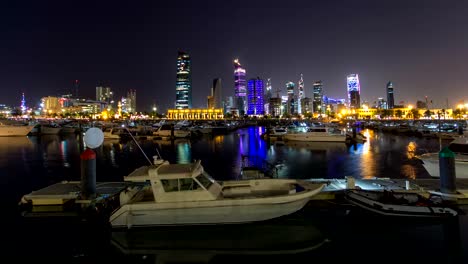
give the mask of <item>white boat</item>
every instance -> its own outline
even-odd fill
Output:
[[[455,155],[455,170],[456,178],[468,178],[468,137],[461,136],[461,137],[456,138],[451,142],[449,143],[448,147]],[[439,156],[439,152],[434,152],[430,153],[425,153],[416,157],[424,163],[422,164],[428,173],[433,177],[440,177]]]
[[[172,125],[168,124],[164,124],[161,126],[155,131],[153,133],[154,136],[162,137],[167,138],[171,137],[172,133],[171,130],[175,131],[174,132],[174,137],[179,138],[183,138],[190,137],[191,134],[189,130],[177,129],[173,128]]]
[[[6,124],[0,123],[0,136],[26,136],[30,133],[34,126],[25,124]]]
[[[306,132],[292,133],[287,133],[284,135],[284,139],[290,141],[298,141],[319,142],[346,142],[347,138],[346,133],[335,133],[328,127],[309,127]]]
[[[200,161],[189,164],[170,164],[166,161],[159,160],[155,165],[141,167],[125,177],[125,181],[142,182],[151,182],[141,187],[134,187],[120,194],[120,207],[110,215],[110,222],[113,228],[123,228],[165,225],[188,225],[246,223],[267,220],[291,214],[303,208],[312,196],[320,192],[325,185],[321,183],[317,184],[304,181],[289,179],[262,179],[218,182],[212,179],[204,170]]]
[[[392,216],[419,217],[448,217],[458,215],[458,212],[444,205],[443,200],[439,197],[426,197],[420,194],[414,192],[379,190],[347,190],[345,197],[350,203],[370,211],[381,215]]]
[[[62,127],[56,124],[52,123],[53,124],[41,124],[40,129],[40,134],[45,135],[55,135],[59,134],[62,129]]]

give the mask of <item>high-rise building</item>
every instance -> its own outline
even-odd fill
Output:
[[[191,60],[190,55],[182,51],[178,51],[177,64],[176,87],[176,98],[175,109],[187,109],[192,108],[192,91],[191,68]]]
[[[241,65],[238,59],[234,59],[234,71],[235,93],[236,105],[237,107],[240,115],[241,115],[245,114],[247,90],[246,92],[246,71]]]
[[[27,108],[26,106],[26,102],[24,93],[22,93],[22,98],[20,107],[23,115],[24,113],[25,112]]]
[[[109,103],[110,104],[113,100],[113,93],[110,87],[98,86],[96,88],[96,101],[105,102]]]
[[[390,80],[387,84],[386,88],[387,92],[387,105],[388,109],[393,109],[394,107],[394,91],[393,84]]]
[[[312,104],[313,112],[317,114],[322,114],[323,112],[322,106],[323,102],[323,84],[321,80],[314,82],[313,87],[313,100]]]
[[[294,114],[296,113],[295,108],[296,110],[296,103],[294,91],[295,86],[294,82],[290,82],[292,81],[286,83],[287,97],[288,98],[287,105],[286,113],[289,114]]]
[[[264,94],[264,85],[263,80],[258,77],[255,79],[250,79],[248,82],[248,106],[247,115],[263,115],[264,113],[264,106],[263,102],[264,102],[263,98]]]
[[[73,93],[75,98],[78,98],[79,86],[80,86],[79,81],[80,80],[75,80],[74,83],[74,91],[71,93]]]
[[[264,106],[265,112],[265,114],[270,114],[270,100],[272,97],[272,89],[271,78],[268,78],[266,84],[266,88],[264,100],[265,104]]]
[[[351,74],[347,76],[347,87],[348,95],[349,107],[352,108],[356,109],[360,108],[360,84],[358,74]]]
[[[298,114],[302,114],[302,101],[304,98],[304,87],[303,74],[301,74],[300,80],[298,82],[298,95],[297,112]]]
[[[211,96],[213,97],[213,108],[222,108],[222,86],[221,79],[219,78],[217,78],[213,80],[212,88],[212,92]]]
[[[128,113],[135,113],[137,112],[136,99],[136,90],[135,90],[132,89],[127,92],[126,104],[127,102],[127,109],[126,109]]]

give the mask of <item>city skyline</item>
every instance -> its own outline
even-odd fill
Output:
[[[390,79],[394,86],[395,103],[402,101],[413,104],[427,97],[434,102],[434,106],[456,105],[459,100],[468,101],[465,85],[468,81],[463,66],[467,52],[464,48],[467,40],[463,30],[468,24],[465,14],[468,8],[468,3],[429,1],[398,1],[380,2],[370,1],[311,3],[307,1],[294,1],[282,4],[265,1],[251,1],[244,5],[229,3],[219,6],[213,1],[166,3],[142,3],[138,6],[111,1],[64,3],[31,3],[11,3],[1,11],[2,26],[6,29],[0,51],[4,62],[0,68],[0,90],[3,94],[1,102],[14,106],[20,106],[22,93],[25,94],[27,105],[37,104],[40,97],[60,94],[67,90],[74,90],[74,80],[80,80],[79,96],[94,98],[96,87],[103,83],[111,88],[118,97],[125,96],[128,90],[137,90],[138,111],[149,110],[155,104],[162,110],[174,107],[175,83],[174,65],[178,50],[185,50],[192,58],[192,72],[193,108],[206,106],[206,96],[210,94],[212,80],[220,77],[223,81],[223,97],[234,96],[234,81],[231,62],[237,57],[247,71],[246,79],[259,77],[271,80],[273,95],[279,87],[285,95],[284,84],[290,80],[298,80],[303,73],[305,96],[312,97],[313,83],[320,79],[323,83],[323,94],[333,98],[346,98],[346,76],[353,73],[358,74],[361,86],[361,102],[375,102],[379,97],[386,98],[386,84]],[[302,41],[294,41],[299,34]],[[293,12],[296,16],[283,16]],[[251,8],[262,12],[250,12]],[[179,19],[182,12],[185,19]]]

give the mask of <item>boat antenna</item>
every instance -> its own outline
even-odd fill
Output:
[[[125,129],[131,137],[140,150],[143,154],[147,160],[150,164],[150,165],[154,165],[153,164],[146,154],[145,153],[137,141],[133,136],[127,127],[124,127]]]

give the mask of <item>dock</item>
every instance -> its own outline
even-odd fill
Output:
[[[114,200],[118,199],[118,195],[129,186],[129,182],[100,182],[96,183],[96,194],[94,198],[90,199],[81,199],[81,181],[63,181],[32,192],[23,196],[20,203],[23,208],[23,216],[28,217],[75,217],[82,216],[84,212],[92,208],[107,208],[112,204]]]
[[[91,199],[81,199],[80,181],[68,181],[54,184],[26,195],[24,195],[21,202],[24,208],[23,216],[28,217],[83,217],[83,212],[89,211],[90,208],[99,208],[99,211],[112,211],[119,202],[119,194],[128,187],[135,184],[130,182],[101,182],[96,184],[96,196]],[[347,177],[344,179],[309,179],[304,181],[312,183],[324,183],[325,186],[322,192],[312,197],[310,203],[312,208],[316,205],[330,202],[336,205],[343,202],[342,198],[346,190],[352,188],[357,188],[367,190],[404,190],[409,192],[430,193],[437,195],[444,195],[439,192],[439,179],[416,179],[412,180],[402,179],[377,178],[363,179],[356,179],[352,177]],[[456,179],[457,190],[457,194],[449,195],[445,195],[445,199],[449,200],[463,210],[467,212],[468,206],[468,179]]]

